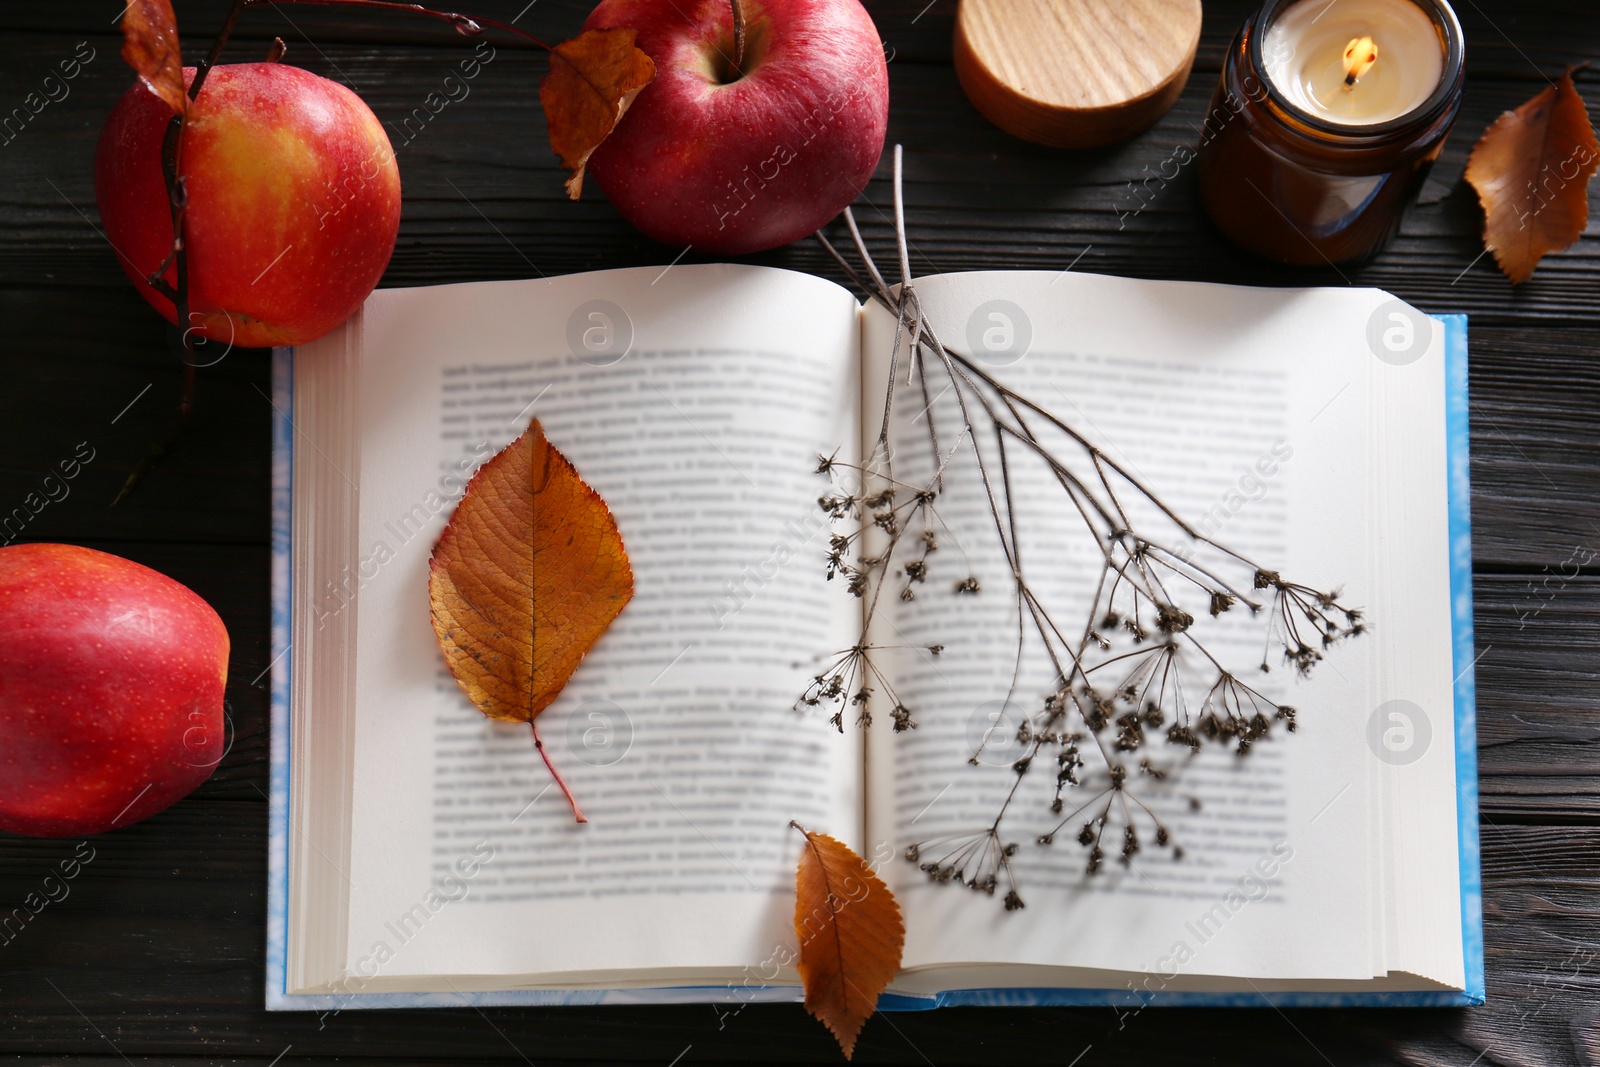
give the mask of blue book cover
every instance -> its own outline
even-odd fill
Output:
[[[1485,1003],[1479,834],[1471,566],[1467,325],[1466,315],[1434,316],[1444,332],[1449,525],[1449,566],[1455,675],[1454,696],[1459,869],[1465,990],[1457,991],[1315,993],[1291,992],[1210,993],[1071,988],[1015,988],[954,990],[927,997],[885,993],[878,1002],[881,1010],[926,1010],[946,1006],[1262,1006],[1471,1006]],[[708,986],[618,990],[511,990],[463,993],[287,994],[290,802],[291,565],[294,350],[277,349],[273,356],[273,417],[270,791],[266,1001],[268,1010],[336,1011],[371,1008],[595,1004],[797,1002],[803,997],[796,987]]]

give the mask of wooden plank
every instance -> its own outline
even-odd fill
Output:
[[[1590,566],[1600,554],[1600,441],[1600,331],[1488,327],[1469,322],[1469,380],[1472,468],[1474,561],[1484,567],[1519,565],[1537,568],[1564,566],[1575,553]]]
[[[709,1006],[680,1007],[454,1010],[268,1014],[262,1010],[265,805],[194,799],[145,823],[91,841],[94,857],[69,884],[68,896],[43,908],[0,952],[0,978],[10,1023],[0,1043],[7,1052],[105,1054],[156,1055],[273,1057],[293,1045],[287,1061],[344,1054],[426,1060],[528,1060],[543,1063],[618,1058],[666,1064],[692,1044],[694,1061],[831,1062],[834,1051],[824,1031],[792,1006],[749,1007],[725,1018]],[[1224,1048],[1227,1062],[1318,1063],[1466,1063],[1488,1048],[1493,1063],[1579,1063],[1594,1034],[1591,1000],[1600,990],[1600,967],[1592,934],[1600,919],[1599,828],[1519,827],[1487,830],[1484,837],[1489,1005],[1476,1010],[1149,1010],[1122,1017],[1109,1010],[948,1010],[873,1018],[862,1035],[865,1059],[903,1063],[992,1063],[997,1039],[1018,1062],[1065,1063],[1092,1045],[1082,1063],[1213,1063]],[[0,840],[0,905],[19,903],[77,847],[75,842],[4,838]]]
[[[1479,575],[1475,582],[1481,809],[1491,821],[1600,821],[1600,678],[1600,645],[1592,640],[1587,625],[1600,614],[1600,577],[1581,554],[1565,564],[1521,575]],[[90,540],[89,545],[152,566],[191,587],[218,610],[229,630],[232,646],[227,694],[231,747],[214,775],[198,789],[198,797],[265,801],[268,789],[269,706],[268,557],[264,547]]]
[[[1600,235],[1592,231],[1571,250],[1547,259],[1533,279],[1515,291],[1481,253],[1476,199],[1458,183],[1450,196],[1412,211],[1395,246],[1365,268],[1272,269],[1225,242],[1197,207],[1192,166],[1182,165],[1208,113],[1210,84],[1194,79],[1173,111],[1130,143],[1084,153],[1026,146],[982,122],[964,99],[949,69],[936,64],[893,63],[891,140],[906,145],[908,211],[918,272],[1001,267],[1080,270],[1245,283],[1378,285],[1430,310],[1468,310],[1487,324],[1544,320],[1600,323],[1592,291],[1600,265]],[[544,61],[531,51],[502,49],[471,84],[471,95],[432,116],[422,104],[467,53],[459,48],[400,46],[380,48],[331,43],[300,57],[307,67],[352,83],[390,127],[407,195],[399,243],[383,284],[396,285],[525,276],[670,261],[681,251],[645,242],[594,191],[577,205],[566,202],[533,91]],[[56,278],[109,287],[122,279],[114,257],[96,228],[91,173],[97,126],[129,79],[109,51],[84,70],[66,104],[47,108],[0,152],[0,175],[11,192],[0,206],[0,284],[33,285]],[[1453,152],[1463,150],[1494,117],[1530,94],[1528,80],[1484,78],[1470,83]],[[864,194],[859,215],[878,248],[889,248],[887,162]],[[827,259],[814,245],[804,242],[753,259],[826,274]],[[21,97],[32,84],[16,72],[0,78],[0,94]],[[1600,69],[1580,74],[1581,91],[1600,102]]]
[[[1480,774],[1484,813],[1497,823],[1510,819],[1600,819],[1600,676],[1600,659],[1593,636],[1594,620],[1600,616],[1600,577],[1595,577],[1593,557],[1582,575],[1575,574],[1586,550],[1565,564],[1525,575],[1475,578]]]
[[[124,481],[171,419],[182,391],[182,364],[171,353],[166,325],[126,284],[99,290],[0,290],[0,314],[8,324],[7,342],[0,354],[0,442],[0,520],[12,521],[0,540],[19,535],[26,540],[157,540],[267,543],[269,526],[271,387],[267,352],[238,349],[200,371],[195,410],[167,457],[150,472],[134,494],[111,506]],[[15,510],[45,489],[44,478],[73,456],[93,456],[66,486],[66,497],[19,513]]]
[[[111,511],[104,506],[169,411],[178,383],[156,320],[132,292],[96,231],[89,166],[102,117],[128,82],[109,23],[120,3],[100,5],[0,5],[9,58],[0,73],[0,106],[15,106],[83,39],[99,50],[70,92],[0,150],[0,309],[9,329],[0,357],[0,506],[20,500],[81,439],[98,450],[68,498],[40,512],[27,536],[88,541],[173,573],[219,607],[234,639],[229,694],[238,739],[216,775],[192,798],[153,820],[94,842],[100,852],[64,900],[0,953],[1,1049],[31,1064],[100,1061],[306,1063],[356,1055],[375,1063],[837,1060],[822,1031],[796,1008],[751,1008],[730,1019],[706,1009],[349,1013],[326,1020],[261,1012],[266,696],[249,682],[266,663],[266,358],[238,352],[203,375],[202,402],[187,436],[135,497]],[[1143,1062],[1600,1064],[1600,972],[1592,955],[1600,889],[1596,728],[1600,667],[1591,633],[1600,605],[1600,485],[1599,229],[1514,291],[1477,252],[1480,215],[1459,171],[1477,131],[1567,62],[1600,57],[1600,33],[1589,2],[1458,4],[1470,44],[1468,105],[1435,174],[1440,180],[1386,255],[1347,279],[1388,288],[1431,311],[1471,311],[1478,670],[1491,1004],[1475,1011],[1148,1012],[1120,1021],[1109,1011],[948,1011],[869,1022],[861,1058],[910,1063],[994,1062],[996,1048],[1050,1062]],[[1282,271],[1234,252],[1198,212],[1190,166],[1171,170],[1178,146],[1193,145],[1224,47],[1253,0],[1210,2],[1195,74],[1177,108],[1139,140],[1089,154],[1030,149],[982,123],[960,95],[946,63],[955,0],[880,0],[869,4],[892,55],[893,137],[908,146],[908,199],[920,270],[1077,265],[1077,269],[1258,284],[1343,284],[1333,271]],[[400,247],[385,284],[419,284],[668,261],[679,252],[640,240],[598,196],[565,204],[533,95],[543,60],[525,49],[503,44],[467,99],[430,121],[400,151],[408,194]],[[250,57],[276,32],[289,39],[292,61],[349,81],[397,128],[470,46],[419,20],[299,6],[247,14],[232,60]],[[0,837],[0,908],[20,901],[73,844]],[[551,39],[575,31],[590,0],[539,0],[524,22]],[[192,31],[217,23],[226,0],[178,0],[179,18]],[[833,276],[817,250],[801,245],[756,259]],[[885,217],[865,205],[860,217],[876,248],[890,247]],[[474,0],[469,6],[510,19],[526,0]],[[1580,92],[1600,104],[1600,70],[1579,74]],[[887,203],[886,168],[865,197]]]
[[[1571,32],[1593,11],[1584,0],[1548,0],[1534,9],[1508,9],[1492,4],[1492,16],[1473,2],[1456,5],[1468,45],[1469,77],[1538,77],[1540,73],[1557,74],[1564,65],[1600,56],[1600,41]],[[224,55],[226,60],[240,63],[265,52],[253,46],[281,34],[289,45],[291,61],[300,62],[301,53],[328,44],[438,44],[454,35],[449,26],[416,16],[288,5],[247,12],[233,35],[241,46]],[[867,0],[866,5],[888,47],[899,61],[949,63],[956,0]],[[595,2],[586,0],[478,0],[441,7],[511,22],[551,44],[577,33]],[[119,6],[45,6],[13,4],[0,8],[0,31],[37,33],[61,42],[108,34]],[[1233,35],[1259,4],[1253,0],[1215,0],[1207,5],[1196,71],[1214,74]],[[179,0],[174,4],[189,56],[203,53],[232,0]],[[491,29],[486,36],[497,44],[510,38]]]

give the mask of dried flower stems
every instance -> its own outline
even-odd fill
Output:
[[[816,237],[854,284],[896,315],[895,339],[876,444],[859,467],[824,456],[816,469],[832,481],[843,470],[860,477],[859,492],[835,488],[818,500],[828,518],[848,525],[832,536],[826,563],[829,578],[843,575],[848,593],[864,600],[862,635],[852,646],[828,657],[797,702],[797,706],[833,705],[832,725],[842,730],[845,707],[857,708],[856,723],[865,728],[878,690],[889,700],[895,733],[917,725],[875,654],[888,648],[867,640],[886,589],[897,588],[899,601],[913,601],[935,570],[929,557],[952,532],[937,511],[951,463],[969,453],[1011,585],[1016,626],[1015,659],[1006,702],[1017,696],[1030,633],[1040,642],[1055,677],[1049,694],[1016,728],[1023,755],[1011,763],[1013,778],[991,823],[973,831],[910,844],[904,853],[936,882],[954,882],[992,896],[1004,881],[1007,910],[1023,907],[1012,864],[1019,847],[1002,839],[1002,828],[1027,774],[1053,755],[1055,787],[1049,808],[1062,819],[1035,843],[1049,846],[1057,834],[1083,817],[1075,837],[1087,851],[1087,873],[1100,871],[1109,845],[1126,865],[1145,845],[1138,826],[1148,824],[1153,843],[1181,856],[1168,828],[1133,788],[1138,778],[1165,779],[1172,768],[1143,753],[1157,731],[1186,758],[1210,743],[1222,741],[1243,757],[1280,722],[1293,731],[1296,713],[1240,680],[1207,648],[1196,628],[1240,604],[1266,619],[1266,643],[1280,645],[1285,662],[1308,675],[1326,648],[1365,629],[1360,612],[1339,602],[1339,595],[1288,581],[1190,525],[1127,468],[1060,417],[997,379],[969,356],[945,345],[924,315],[911,275],[904,217],[901,148],[894,153],[894,215],[901,286],[892,289],[873,260],[850,209],[842,217],[860,263],[859,269],[820,231]],[[1076,534],[1093,539],[1101,564],[1082,626],[1062,627],[1048,598],[1028,580],[1019,533],[1029,502],[1014,483],[1014,466],[1021,456],[1041,465],[1077,517]],[[932,474],[917,484],[896,477],[891,443],[903,361],[906,387],[920,391]],[[1209,558],[1198,563],[1132,517],[1134,499],[1143,502]],[[948,445],[942,445],[933,400],[952,392],[960,427]],[[983,589],[969,566],[952,588],[959,596]],[[1071,789],[1088,796],[1063,816]],[[943,377],[944,392],[934,394],[929,377]],[[983,745],[967,761],[978,765]]]

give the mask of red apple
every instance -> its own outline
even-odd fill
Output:
[[[294,66],[264,62],[213,67],[186,119],[179,170],[187,179],[187,207],[184,221],[192,313],[190,325],[206,338],[242,346],[292,345],[312,340],[348,319],[376,285],[393,252],[402,204],[398,170],[387,135],[372,112],[350,89]],[[96,197],[107,235],[126,273],[151,305],[176,323],[174,304],[144,281],[168,255],[172,242],[170,207],[161,164],[161,145],[172,111],[142,84],[134,84],[118,102],[100,135],[95,160]],[[175,267],[164,276],[175,283]]]
[[[739,72],[732,70],[733,26],[729,0],[601,0],[584,28],[633,27],[637,45],[656,62],[656,78],[639,94],[615,130],[593,154],[587,169],[617,209],[645,234],[661,242],[725,254],[742,254],[776,247],[814,232],[856,199],[872,175],[882,151],[887,126],[888,80],[883,48],[872,20],[857,0],[742,0],[747,39]]]
[[[63,544],[29,544],[0,548],[0,829],[37,836],[81,836],[106,831],[144,819],[183,798],[208,777],[224,753],[223,698],[229,651],[228,633],[215,611],[189,588],[147,567],[107,553]]]

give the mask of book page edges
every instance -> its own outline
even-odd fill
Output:
[[[347,873],[353,792],[354,647],[358,608],[348,561],[356,558],[358,494],[352,480],[359,468],[359,446],[352,418],[354,377],[361,358],[361,311],[336,331],[290,354],[291,405],[278,415],[287,422],[291,462],[288,624],[294,653],[287,660],[289,676],[286,809],[284,816],[288,855],[286,957],[286,988],[298,988],[343,973],[350,884]],[[298,776],[308,787],[291,788]]]

